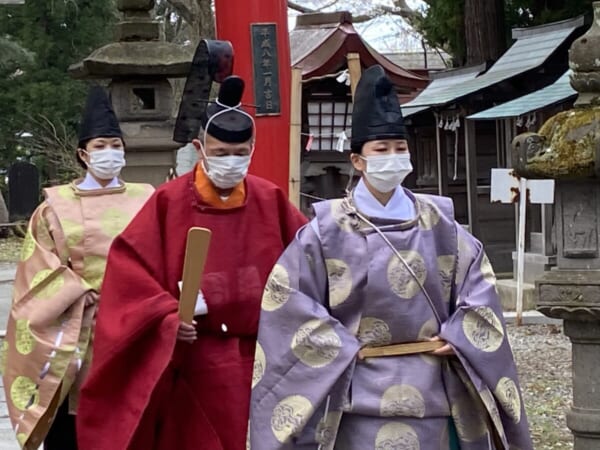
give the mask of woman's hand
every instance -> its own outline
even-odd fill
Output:
[[[193,343],[197,338],[197,332],[196,328],[197,322],[193,320],[192,324],[188,324],[183,322],[181,322],[178,329],[177,338],[180,341],[189,343]]]
[[[450,344],[447,343],[442,347],[429,353],[433,355],[440,356],[455,356],[455,352],[453,348],[452,348]],[[433,342],[443,341],[439,336],[435,336],[435,337],[428,339]]]

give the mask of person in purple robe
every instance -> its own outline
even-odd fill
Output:
[[[362,179],[348,197],[315,204],[316,218],[300,231],[274,268],[264,293],[254,368],[248,447],[254,450],[304,449],[369,450],[529,450],[533,449],[516,370],[495,285],[495,276],[481,243],[455,221],[452,200],[443,197],[415,194],[400,185],[412,169],[401,111],[393,86],[379,65],[365,71],[357,87],[352,122],[352,166],[362,172]],[[394,345],[435,341],[440,348],[397,356],[380,356]],[[363,358],[365,350],[381,355]]]

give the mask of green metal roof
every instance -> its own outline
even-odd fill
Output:
[[[567,100],[577,95],[577,93],[570,85],[569,77],[571,72],[567,71],[563,76],[553,84],[540,90],[467,117],[472,120],[493,120],[506,118],[517,117]]]
[[[404,117],[407,117],[430,108],[426,105],[414,105],[416,100],[420,99],[426,102],[428,98],[434,98],[444,91],[449,88],[455,87],[463,83],[476,78],[479,74],[485,70],[485,63],[483,65],[434,73],[431,75],[432,81],[422,93],[414,100],[401,106]]]
[[[420,106],[442,106],[466,96],[526,72],[541,67],[563,42],[578,28],[584,25],[584,17],[580,17],[566,21],[529,28],[513,30],[513,37],[517,40],[498,61],[485,73],[473,79],[432,92],[427,88],[413,101],[404,105],[410,108]]]

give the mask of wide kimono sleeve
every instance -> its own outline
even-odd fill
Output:
[[[502,308],[496,288],[496,279],[490,262],[484,251],[482,244],[457,224],[458,250],[455,290],[456,311],[442,327],[440,336],[452,345],[460,361],[459,374],[473,395],[481,400],[482,408],[480,413],[487,410],[487,414],[505,448],[528,450],[533,448],[523,401],[519,386],[517,371],[507,334]],[[460,400],[453,403],[453,415],[457,424],[457,429],[462,438],[467,439],[474,431],[461,426]],[[471,408],[471,413],[475,414],[476,408]]]
[[[290,245],[294,239],[300,228],[307,224],[308,220],[288,199],[286,195],[279,188],[277,192],[278,198],[279,217],[280,219],[281,235],[283,239],[284,247]]]
[[[54,415],[58,403],[66,396],[74,381],[86,351],[90,333],[89,326],[82,330],[82,323],[93,314],[93,307],[85,309],[86,299],[92,301],[97,297],[95,293],[70,266],[68,240],[54,211],[48,202],[43,202],[32,215],[24,242],[14,284],[13,301],[7,325],[7,333],[2,345],[2,372],[10,418],[21,446],[38,447],[47,433],[50,418]]]
[[[179,323],[177,302],[174,291],[168,291],[165,272],[166,261],[163,223],[164,217],[160,213],[160,197],[155,193],[144,206],[122,234],[115,239],[110,250],[96,326],[92,365],[87,379],[82,389],[77,419],[78,446],[83,449],[126,449],[137,427],[154,389],[173,356]]]
[[[313,228],[307,225],[300,232],[273,269],[264,292],[253,378],[249,439],[251,448],[261,450],[315,448],[318,440],[317,424],[322,418],[329,395],[336,384],[355,360],[359,347],[358,338],[328,312],[328,292],[327,271],[321,251],[321,243]]]

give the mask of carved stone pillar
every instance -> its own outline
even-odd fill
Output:
[[[565,320],[565,334],[570,338],[573,345],[573,406],[567,414],[567,424],[575,436],[574,449],[600,450],[600,333],[598,327],[597,317],[600,309],[592,309],[588,312],[595,317],[595,321],[585,321]],[[597,284],[594,287],[596,299],[600,298],[600,286]],[[596,284],[598,282],[598,274],[596,273]]]
[[[190,48],[165,41],[161,23],[152,19],[152,13],[156,0],[118,0],[117,7],[123,18],[115,27],[116,40],[94,51],[81,62],[73,65],[69,70],[73,77],[86,80],[100,79],[110,80],[109,88],[114,108],[120,123],[126,145],[127,166],[123,171],[124,179],[131,182],[147,182],[156,186],[164,182],[175,164],[175,151],[180,145],[173,141],[174,107],[175,101],[170,79],[185,77],[189,73],[192,57]]]
[[[570,52],[571,84],[579,93],[575,108],[550,118],[541,128],[539,134],[531,133],[517,137],[513,143],[513,160],[518,174],[530,178],[555,178],[556,184],[554,227],[557,247],[557,266],[536,282],[537,304],[538,310],[550,317],[564,319],[564,332],[571,339],[573,359],[573,406],[567,414],[567,424],[574,436],[574,450],[600,450],[600,191],[600,67],[597,63],[600,59],[600,2],[594,2],[594,23],[586,35],[574,42]]]

